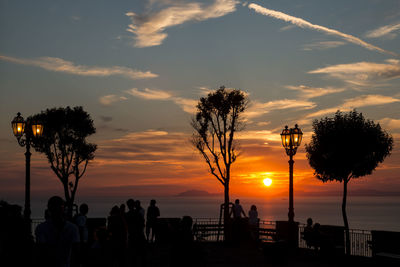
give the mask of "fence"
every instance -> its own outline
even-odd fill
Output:
[[[366,230],[352,229],[350,229],[350,234],[351,254],[353,255],[369,257],[372,257],[372,252],[371,248],[369,244],[372,240],[372,236],[370,231]]]
[[[350,229],[350,253],[351,255],[368,257],[372,257],[372,251],[369,245],[370,241],[371,243],[372,237],[370,230]],[[299,247],[303,248],[307,248],[307,246],[305,240],[301,238],[301,234],[304,230],[305,226],[306,225],[303,224],[299,225]],[[345,234],[343,231],[343,237],[345,241]]]
[[[216,242],[223,241],[224,237],[224,229],[223,224],[219,224],[219,218],[195,218],[193,223],[197,228],[196,230],[197,234],[194,238],[198,241],[203,241]],[[350,229],[350,233],[351,255],[368,257],[372,257],[372,252],[369,243],[372,239],[371,232],[368,230]],[[274,230],[276,226],[275,221],[260,220],[259,227],[262,230]],[[307,248],[306,242],[301,238],[301,234],[304,230],[305,225],[300,223],[299,228],[299,248]],[[43,219],[32,219],[32,230],[33,234],[37,225],[44,221]]]
[[[198,218],[194,219],[194,225],[195,239],[198,241],[203,241],[216,242],[223,241],[224,232],[224,228],[222,224],[219,223],[219,219],[213,218]]]
[[[368,257],[372,257],[372,252],[369,243],[372,239],[371,232],[368,230],[350,229],[350,233],[351,255]],[[219,221],[220,220],[212,218],[194,218],[194,223],[200,226],[210,225],[210,228],[200,227],[202,230],[199,236],[198,241],[223,241],[223,224],[220,228],[216,227]],[[260,220],[259,227],[262,231],[274,230],[276,226],[275,221]],[[301,238],[301,234],[304,230],[305,225],[300,223],[299,228],[299,248],[307,248],[306,242]],[[343,238],[345,238],[345,234],[343,231]],[[209,232],[208,229],[212,229]]]

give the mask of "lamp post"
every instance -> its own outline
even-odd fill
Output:
[[[301,144],[303,132],[299,129],[297,123],[294,128],[288,129],[287,125],[281,134],[282,144],[286,151],[286,153],[289,157],[289,210],[288,215],[289,223],[294,223],[294,214],[293,193],[293,167],[294,163],[293,158],[297,151],[297,147]]]
[[[14,135],[17,139],[19,145],[26,148],[25,157],[25,191],[24,218],[27,223],[29,227],[29,233],[31,233],[31,223],[30,194],[30,161],[31,155],[30,148],[33,138],[42,136],[43,132],[43,125],[35,121],[25,121],[20,112],[18,112],[16,117],[12,121],[11,123]]]

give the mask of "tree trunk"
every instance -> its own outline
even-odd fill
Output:
[[[230,240],[230,229],[231,231],[230,225],[230,221],[229,200],[229,183],[226,183],[224,187],[224,234],[225,240]]]
[[[64,192],[65,196],[65,206],[67,213],[66,211],[67,220],[71,220],[72,219],[72,215],[73,203],[71,200],[70,194],[69,191],[68,179],[65,180],[68,182],[64,183],[63,181]]]
[[[345,179],[344,180],[343,201],[342,204],[342,214],[344,223],[345,231],[345,236],[346,254],[349,255],[351,254],[350,248],[351,250],[349,227],[346,210],[347,196],[347,185],[348,181],[347,178]]]

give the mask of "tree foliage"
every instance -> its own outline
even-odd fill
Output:
[[[313,126],[314,132],[311,143],[306,146],[307,155],[309,163],[314,170],[316,177],[324,182],[333,180],[341,182],[371,174],[376,168],[389,155],[393,145],[393,138],[377,124],[370,120],[366,120],[361,113],[354,111],[344,114],[338,111],[333,118],[325,118],[318,121],[314,121]]]
[[[192,143],[204,158],[212,175],[224,186],[225,194],[225,210],[224,217],[226,221],[229,216],[229,212],[228,208],[229,202],[229,193],[230,171],[231,165],[235,162],[238,155],[237,144],[235,141],[235,133],[243,128],[242,116],[248,104],[248,99],[244,92],[235,89],[230,91],[223,86],[217,90],[208,94],[207,97],[203,97],[199,100],[195,117],[192,121],[192,126],[196,132],[193,135]]]
[[[343,191],[342,212],[344,224],[346,232],[346,251],[350,254],[350,241],[349,228],[346,211],[347,195],[347,185],[350,180],[356,178],[371,174],[376,168],[390,153],[393,147],[393,138],[377,124],[370,120],[366,120],[362,114],[354,110],[348,113],[343,113],[338,110],[333,118],[325,118],[313,122],[313,127],[314,133],[310,144],[306,145],[307,157],[310,165],[315,171],[315,176],[324,182],[331,181],[336,181],[343,182]]]
[[[36,151],[40,152],[45,154],[53,171],[62,183],[66,200],[71,215],[72,208],[79,181],[86,171],[89,162],[94,159],[96,148],[96,144],[87,142],[87,138],[96,132],[93,121],[88,113],[84,111],[82,107],[75,107],[73,108],[67,107],[65,108],[58,108],[48,109],[30,118],[32,120],[37,120],[44,124],[44,129],[43,136],[35,140],[34,146]]]

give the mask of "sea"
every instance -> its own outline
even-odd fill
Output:
[[[400,196],[353,196],[348,198],[347,209],[347,213],[350,229],[375,230],[400,231]],[[177,197],[170,196],[166,197],[156,197],[157,204],[161,213],[161,217],[176,218],[187,215],[193,218],[219,218],[222,201],[222,197],[213,196],[201,197]],[[295,197],[294,202],[295,220],[304,224],[309,216],[315,222],[326,225],[343,225],[341,209],[342,197],[340,196],[334,197],[330,196],[322,197]],[[287,220],[288,216],[288,198],[248,198],[242,197],[239,201],[247,214],[251,205],[256,205],[259,214],[259,218],[268,221]],[[87,203],[89,206],[89,212],[88,217],[107,217],[112,207],[126,202],[127,198],[119,197],[106,197],[102,198],[94,197],[82,197],[77,199],[77,203]],[[43,218],[46,202],[45,200],[33,199],[31,204],[32,210],[32,218],[39,219]],[[152,198],[140,197],[142,207],[147,208]],[[230,199],[233,202],[235,198]]]

